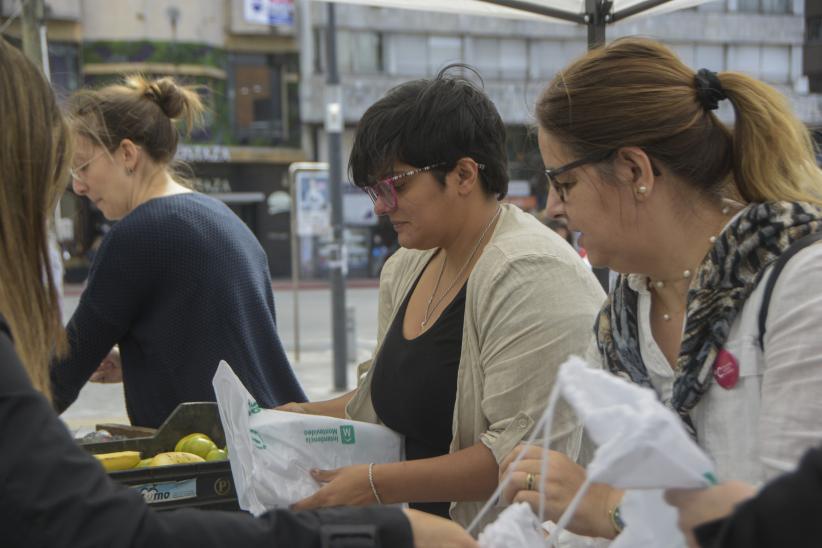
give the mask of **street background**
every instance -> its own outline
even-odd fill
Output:
[[[294,341],[293,304],[294,294],[286,284],[274,283],[274,291],[278,325],[280,336],[296,374],[310,400],[328,399],[341,393],[333,391],[331,323],[331,299],[330,290],[322,285],[301,289],[298,294],[300,323],[300,360],[295,362]],[[113,423],[128,424],[123,397],[122,384],[108,384],[86,383],[77,401],[61,416],[72,430],[92,428],[99,423]],[[348,306],[354,308],[356,323],[356,339],[357,361],[349,364],[347,380],[349,389],[355,387],[355,372],[356,364],[370,357],[376,343],[378,291],[374,280],[369,286],[349,288],[346,293]],[[66,285],[64,317],[69,318],[78,304],[82,286]]]

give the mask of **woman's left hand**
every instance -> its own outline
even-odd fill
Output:
[[[756,488],[746,483],[737,481],[729,481],[716,486],[703,489],[675,489],[667,490],[665,494],[665,500],[679,511],[679,526],[691,547],[699,547],[693,535],[693,529],[700,525],[726,516],[731,513],[736,505],[755,495]]]
[[[566,509],[586,478],[585,470],[565,455],[555,451],[548,451],[549,460],[547,478],[541,477],[543,450],[539,447],[524,444],[519,446],[504,459],[500,466],[500,482],[506,476],[512,463],[519,453],[524,452],[523,458],[514,465],[510,482],[503,491],[503,500],[508,503],[527,502],[536,514],[539,510],[540,502],[540,482],[544,483],[545,497],[545,514],[543,518],[556,522]],[[592,537],[612,538],[617,534],[607,512],[618,504],[622,496],[622,492],[604,484],[592,484],[583,499],[568,526],[569,530],[577,534]],[[533,474],[533,490],[526,489],[529,474]]]
[[[311,477],[321,484],[321,488],[314,494],[292,505],[293,510],[305,510],[325,507],[346,506],[364,506],[377,504],[368,478],[368,465],[355,465],[333,470],[311,470]]]

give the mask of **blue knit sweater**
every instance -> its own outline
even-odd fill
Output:
[[[273,295],[266,255],[248,227],[224,204],[203,194],[191,193],[153,199],[137,207],[111,229],[104,239],[90,271],[86,289],[67,327],[70,351],[66,358],[51,365],[53,394],[58,413],[68,407],[114,344],[119,343],[123,367],[123,379],[127,411],[132,424],[157,428],[181,401],[215,401],[212,379],[220,360],[226,360],[259,403],[267,408],[290,401],[305,401],[305,396],[289,364],[277,332]]]

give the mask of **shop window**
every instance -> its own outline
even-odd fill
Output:
[[[338,72],[345,74],[377,74],[383,72],[383,38],[381,33],[365,31],[336,30]],[[314,65],[316,73],[323,73],[326,69],[326,30],[323,26],[314,30]]]
[[[586,43],[582,41],[539,40],[531,42],[529,50],[530,65],[533,78],[550,79],[554,77],[557,72],[566,66],[573,60],[587,51]]]
[[[695,62],[693,67],[696,71],[702,68],[706,68],[715,72],[725,71],[725,48],[721,45],[696,45],[695,50]]]
[[[806,42],[812,44],[822,44],[822,17],[811,17],[806,19]]]
[[[740,71],[756,78],[760,78],[770,83],[781,84],[790,82],[790,46],[728,46],[728,65],[726,70]]]
[[[787,14],[792,13],[791,5],[793,0],[737,0],[737,10],[740,12],[749,12],[775,14]]]
[[[400,75],[423,75],[428,73],[428,37],[424,35],[398,34],[391,37],[391,72]]]
[[[284,94],[282,73],[284,68],[269,56],[238,56],[233,63],[231,72],[233,105],[233,125],[235,138],[241,145],[276,145],[287,138],[284,123]]]
[[[462,48],[462,39],[459,37],[431,36],[428,40],[428,74],[433,75],[446,66],[451,63],[459,62],[463,59]]]

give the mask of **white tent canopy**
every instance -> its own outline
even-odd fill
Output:
[[[586,8],[586,4],[602,3],[583,0],[322,0],[329,2],[375,6],[406,9],[483,16],[525,19],[549,20],[555,22],[577,23],[584,24],[588,22],[585,18],[586,14],[590,15],[591,9]],[[618,21],[638,14],[649,15],[693,7],[711,0],[612,0],[609,11],[610,16],[606,16],[606,22]]]

